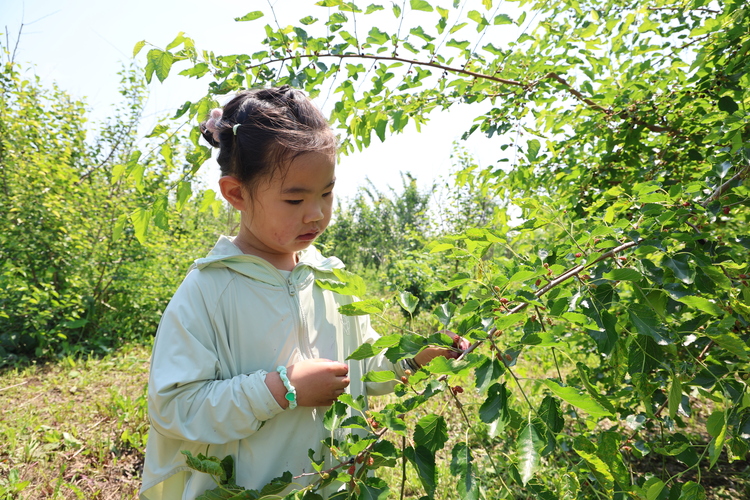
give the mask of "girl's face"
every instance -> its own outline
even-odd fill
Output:
[[[242,198],[242,214],[240,230],[234,242],[243,252],[261,257],[280,269],[291,270],[296,263],[296,252],[307,248],[326,228],[331,218],[335,177],[335,162],[330,156],[319,153],[306,153],[292,161],[285,175],[275,175],[272,179],[262,182],[252,197],[245,192]]]

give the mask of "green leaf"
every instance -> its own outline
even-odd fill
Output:
[[[564,420],[560,405],[559,400],[550,395],[546,395],[541,404],[538,410],[539,417],[550,431],[554,433],[558,433],[562,431],[564,427]]]
[[[261,11],[253,11],[241,17],[236,17],[234,20],[238,22],[242,22],[251,21],[258,19],[264,16],[264,13]]]
[[[362,377],[362,381],[368,382],[381,383],[388,382],[396,379],[395,372],[386,370],[384,371],[372,371],[368,372]]]
[[[372,314],[379,314],[383,312],[385,308],[383,302],[377,299],[367,299],[340,306],[338,311],[342,314],[348,316],[352,316]]]
[[[517,449],[519,463],[518,467],[524,487],[534,475],[539,468],[540,456],[539,450],[545,445],[531,421],[530,415],[527,425],[522,428],[518,436]]]
[[[477,500],[479,497],[479,488],[474,476],[473,465],[473,456],[471,452],[471,448],[464,442],[459,442],[452,448],[452,457],[450,465],[450,474],[458,478],[457,487],[459,497],[463,500]]]
[[[147,42],[145,40],[141,40],[135,44],[133,51],[133,57],[136,57],[139,52],[145,46]]]
[[[634,269],[628,268],[619,268],[603,274],[603,278],[615,281],[639,281],[643,278],[642,274]]]
[[[646,494],[646,500],[657,500],[665,486],[665,483],[657,478],[653,478],[656,480],[651,484],[649,485]]]
[[[682,399],[682,387],[681,383],[679,379],[676,375],[672,374],[672,384],[670,388],[668,399],[668,409],[670,417],[674,419],[680,406]]]
[[[449,437],[447,423],[443,417],[435,414],[430,414],[420,419],[416,425],[413,438],[416,445],[425,447],[433,453],[435,453],[443,448]]]
[[[608,431],[600,433],[596,454],[607,466],[613,477],[620,487],[626,491],[630,489],[630,473],[624,461],[620,451],[621,445],[621,438],[619,432]]]
[[[725,440],[727,429],[727,425],[724,411],[714,411],[707,420],[706,428],[708,432],[712,437],[708,447],[710,462],[710,466],[713,467],[719,459]]]
[[[348,360],[361,360],[369,358],[374,356],[381,352],[385,347],[377,347],[370,343],[365,342],[358,347],[355,351],[346,358]]]
[[[420,11],[431,12],[434,10],[431,4],[424,0],[410,0],[410,6],[412,10],[416,10]]]
[[[329,407],[324,416],[323,421],[325,429],[329,431],[332,431],[340,427],[341,424],[347,415],[347,410],[348,406],[344,403],[340,401],[334,401],[333,405]]]
[[[149,226],[152,216],[152,210],[149,208],[137,208],[130,216],[130,218],[135,230],[135,236],[141,244],[145,244]]]
[[[603,489],[610,493],[613,489],[614,485],[614,478],[605,462],[597,455],[597,448],[595,444],[590,441],[587,437],[579,435],[574,440],[573,447],[576,452],[586,463],[592,473]]]
[[[113,228],[112,237],[112,241],[117,241],[121,236],[129,216],[122,214],[118,218]]]
[[[508,391],[504,383],[494,383],[488,390],[487,397],[484,402],[480,407],[479,412],[479,416],[482,421],[486,423],[490,423],[496,420],[500,419],[507,423],[510,419],[510,414],[508,406]]]
[[[503,331],[513,326],[515,326],[520,322],[526,319],[527,315],[523,313],[514,313],[512,314],[506,314],[502,316],[495,319],[493,326],[499,331]]]
[[[739,110],[738,104],[728,95],[724,95],[719,99],[718,104],[719,109],[727,113],[732,114]]]
[[[572,387],[563,387],[553,380],[547,379],[542,381],[553,393],[569,404],[588,413],[594,418],[609,417],[614,416],[608,410],[586,393],[578,390]]]
[[[291,472],[285,471],[282,475],[273,479],[262,488],[260,492],[260,496],[277,496],[283,491],[292,483],[293,479]]]
[[[362,482],[358,482],[360,493],[356,500],[388,500],[390,490],[386,481],[380,478],[374,477],[368,477]],[[307,496],[303,497],[306,500]]]
[[[706,500],[706,494],[704,488],[699,484],[692,481],[688,481],[682,485],[681,492],[678,500]]]
[[[413,314],[420,299],[408,291],[402,291],[396,296],[400,306],[410,314]]]
[[[181,211],[187,201],[188,201],[192,194],[192,189],[191,182],[187,181],[180,181],[178,184],[176,202],[176,210]]]
[[[676,300],[701,311],[714,316],[723,316],[724,312],[716,303],[712,302],[705,298],[696,296],[687,296],[676,299]]]
[[[437,481],[437,473],[435,461],[435,455],[426,448],[419,446],[415,448],[409,446],[404,451],[404,455],[415,468],[419,478],[428,496],[433,497]]]
[[[530,139],[527,144],[527,158],[530,163],[537,161],[539,151],[541,146],[540,142],[536,139]]]
[[[739,358],[746,361],[750,358],[749,353],[750,349],[745,341],[736,334],[732,332],[725,333],[709,333],[708,336],[717,344]]]
[[[338,280],[324,279],[320,279],[316,280],[316,284],[322,288],[342,295],[363,296],[366,291],[366,286],[363,278],[353,273],[340,269],[335,269],[334,273]]]
[[[170,52],[157,49],[151,49],[147,54],[147,64],[145,69],[147,82],[151,82],[151,76],[155,73],[160,82],[163,82],[169,74],[171,67],[174,61],[174,57]]]
[[[662,321],[657,317],[652,309],[638,304],[633,304],[628,309],[628,316],[638,333],[653,338],[658,344],[663,345],[671,343]]]
[[[691,284],[694,282],[696,273],[689,263],[689,257],[685,254],[679,254],[672,257],[664,257],[662,261],[663,265],[672,270],[676,278],[687,284]]]
[[[493,21],[493,25],[513,24],[513,20],[506,14],[500,14],[496,16],[495,17]]]

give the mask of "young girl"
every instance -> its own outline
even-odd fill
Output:
[[[319,288],[315,279],[333,278],[332,269],[344,267],[336,257],[324,258],[311,244],[326,228],[331,217],[337,140],[322,114],[302,92],[287,87],[242,91],[222,109],[214,109],[201,127],[205,139],[219,149],[218,162],[221,168],[220,189],[226,200],[241,213],[239,233],[234,239],[222,236],[207,257],[197,260],[165,310],[154,343],[148,393],[151,428],[146,451],[141,499],[191,499],[216,486],[210,476],[189,470],[181,451],[234,458],[238,485],[257,490],[287,470],[296,475],[312,472],[308,450],[313,449],[317,458],[325,452],[321,443],[326,436],[322,421],[326,409],[345,391],[354,396],[391,392],[393,384],[362,383],[361,377],[370,370],[393,370],[400,379],[410,363],[391,363],[382,355],[363,361],[345,361],[362,342],[373,342],[377,337],[366,316],[346,317],[337,308],[356,299]],[[440,355],[456,357],[455,351],[427,347],[409,362],[421,365]]]

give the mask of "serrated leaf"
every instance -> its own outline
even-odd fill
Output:
[[[493,25],[513,24],[513,20],[506,14],[500,14],[496,16],[495,17],[493,21]]]
[[[181,211],[184,206],[191,196],[192,194],[192,184],[188,181],[180,181],[177,188],[176,205],[176,210]]]
[[[434,10],[431,4],[424,0],[410,0],[410,6],[412,10],[415,10],[427,12],[431,12]]]
[[[354,302],[350,304],[343,305],[339,307],[339,312],[344,315],[349,316],[354,316],[372,314],[379,314],[384,311],[385,307],[382,301],[377,299],[367,299],[360,301]]]
[[[136,237],[141,244],[145,244],[149,226],[152,216],[152,212],[150,208],[139,208],[129,215],[134,228]]]
[[[397,299],[400,306],[410,314],[413,314],[419,302],[419,298],[407,291],[402,291],[397,295]]]
[[[643,278],[642,274],[634,269],[628,268],[622,268],[620,269],[615,269],[609,272],[603,274],[603,278],[615,281],[639,281]]]
[[[261,11],[252,11],[241,17],[236,17],[234,20],[238,22],[242,22],[251,21],[258,19],[264,16],[264,13]]]
[[[417,423],[414,432],[413,438],[416,445],[423,446],[434,453],[442,449],[448,439],[448,429],[446,421],[442,416],[432,414],[422,417]]]
[[[542,381],[553,393],[567,403],[588,413],[595,418],[608,417],[614,416],[608,410],[590,396],[584,392],[580,391],[573,387],[563,387],[553,380],[547,379]]]
[[[479,491],[478,484],[474,477],[473,464],[473,456],[471,452],[471,448],[464,442],[458,442],[453,448],[451,453],[452,457],[450,465],[450,471],[451,475],[458,477],[457,486],[459,496],[463,500],[476,500],[479,496]]]
[[[554,433],[558,433],[562,431],[564,427],[564,420],[562,412],[561,412],[559,400],[550,395],[546,395],[541,404],[538,411],[539,417],[545,424],[550,431]]]
[[[396,379],[395,373],[392,371],[386,370],[384,371],[372,371],[368,372],[362,377],[362,381],[369,382],[379,383],[388,382]]]
[[[679,254],[672,257],[664,257],[662,261],[663,265],[672,270],[676,278],[687,284],[691,284],[694,282],[696,273],[689,263],[689,257],[684,254]]]
[[[713,333],[708,335],[716,344],[730,352],[742,360],[748,360],[750,357],[748,353],[749,348],[746,342],[736,334],[731,332],[717,334]]]
[[[689,306],[714,316],[720,316],[724,315],[724,311],[715,303],[703,297],[693,296],[687,296],[676,299],[676,300]]]
[[[510,421],[510,414],[508,406],[508,392],[504,383],[495,383],[488,389],[487,396],[484,402],[480,407],[479,412],[480,419],[486,423],[490,423],[496,420],[500,419],[506,422]]]
[[[614,478],[606,465],[597,454],[597,449],[595,444],[590,441],[587,437],[581,436],[577,436],[574,440],[573,447],[576,452],[586,463],[594,476],[600,484],[606,491],[611,492],[614,486]]]
[[[524,486],[528,483],[538,469],[540,460],[540,449],[545,445],[531,421],[530,416],[527,425],[523,427],[519,433],[517,442],[518,466],[519,472]]]
[[[350,360],[361,360],[369,358],[374,356],[381,352],[385,347],[377,347],[370,343],[366,342],[362,344],[353,352],[345,359]]]
[[[157,49],[151,49],[147,54],[147,64],[145,70],[147,80],[150,84],[151,76],[155,73],[160,82],[163,82],[167,77],[174,61],[174,57],[170,52]]]
[[[291,472],[285,471],[282,475],[273,479],[262,488],[260,492],[261,496],[275,496],[279,494],[286,489],[288,485],[292,483],[293,479]]]
[[[133,51],[133,57],[136,57],[137,55],[140,51],[146,45],[146,41],[145,40],[141,40],[135,44]]]
[[[435,455],[425,448],[418,446],[414,448],[410,446],[404,450],[404,455],[415,468],[421,483],[429,497],[433,497],[437,481],[437,473],[435,463]]]

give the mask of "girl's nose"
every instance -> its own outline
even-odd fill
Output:
[[[318,204],[314,204],[306,214],[304,222],[306,223],[319,221],[324,218],[324,213],[322,207]]]

